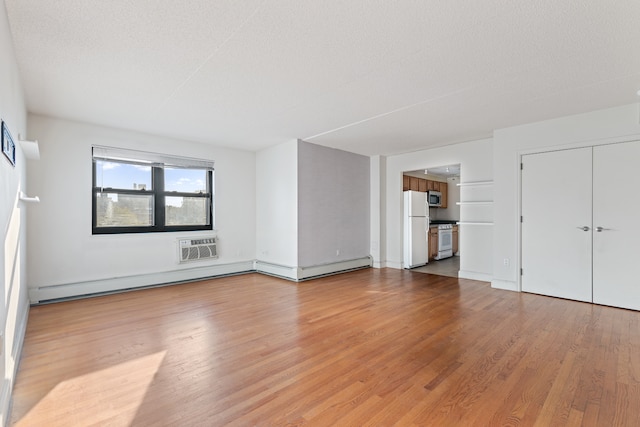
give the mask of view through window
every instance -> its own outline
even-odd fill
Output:
[[[149,153],[145,161],[145,153],[135,152],[123,156],[122,150],[113,150],[105,152],[94,148],[93,165],[93,234],[137,232],[208,230],[213,229],[213,197],[214,180],[213,166],[196,159],[176,158]]]

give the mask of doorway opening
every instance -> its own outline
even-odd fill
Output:
[[[427,233],[428,261],[426,265],[412,269],[414,271],[452,277],[458,277],[461,255],[459,247],[460,229],[457,224],[460,220],[460,187],[456,184],[460,183],[460,164],[447,165],[408,171],[403,172],[403,191],[417,191],[429,193],[434,192],[438,197],[427,197],[427,200],[439,202],[439,206],[430,205],[428,209],[429,215],[429,232]],[[446,250],[443,250],[443,242],[447,242]]]

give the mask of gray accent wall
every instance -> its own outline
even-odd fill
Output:
[[[370,210],[370,161],[369,157],[313,144],[299,140],[298,145],[298,266],[303,267],[325,264],[369,256]]]

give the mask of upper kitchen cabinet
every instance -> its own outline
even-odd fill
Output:
[[[409,191],[410,189],[410,177],[406,175],[403,175],[403,191]]]
[[[448,192],[448,183],[444,182],[439,182],[439,190],[441,194],[441,208],[447,208]]]
[[[405,175],[403,175],[403,191],[417,191],[421,192],[438,191],[442,193],[441,204],[441,208],[447,208],[448,190],[448,184],[445,182],[436,181]]]
[[[420,182],[420,179],[415,177],[410,177],[410,190],[415,191],[419,191],[420,185],[419,180]]]
[[[428,192],[428,185],[426,184],[429,182],[425,179],[410,176],[406,175],[403,175],[403,191],[407,191],[409,190],[413,191]]]
[[[440,209],[449,209],[449,179],[459,180],[460,176],[460,164],[451,164],[446,166],[430,167],[426,169],[412,170],[403,172],[403,191],[411,190],[423,192],[436,191],[441,193]],[[452,192],[452,207],[457,209],[456,204],[458,201],[457,185]],[[457,216],[459,214],[451,212],[445,213]],[[415,183],[411,186],[412,179]]]

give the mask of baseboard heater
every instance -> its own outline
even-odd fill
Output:
[[[256,272],[292,280],[297,282],[350,271],[370,267],[372,266],[372,258],[369,256],[363,258],[341,261],[319,265],[302,267],[296,267],[280,265],[257,260],[255,264]]]
[[[29,289],[30,304],[61,301],[67,299],[75,299],[126,291],[143,289],[147,287],[163,286],[238,274],[250,273],[255,271],[254,260],[249,260],[232,263],[197,266],[181,269],[145,274],[116,277],[79,282],[46,286]]]
[[[31,305],[83,298],[120,292],[174,284],[238,274],[243,274],[255,272],[279,277],[298,282],[319,277],[347,272],[348,271],[371,267],[372,263],[371,257],[361,258],[314,266],[300,267],[293,267],[267,263],[255,260],[250,260],[224,264],[206,265],[184,269],[121,277],[116,277],[33,288],[29,290],[29,297]],[[194,245],[211,245],[212,243],[196,243]],[[215,249],[208,249],[210,254]]]

